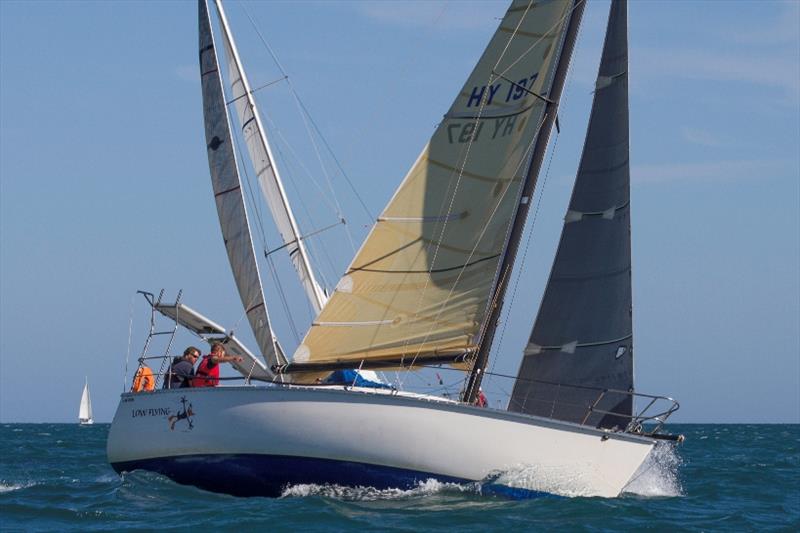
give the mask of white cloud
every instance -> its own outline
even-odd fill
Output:
[[[729,181],[765,179],[797,175],[797,162],[788,160],[731,160],[710,162],[682,164],[668,164],[636,165],[631,170],[631,179],[634,184],[643,184],[662,183],[685,180],[700,181]]]

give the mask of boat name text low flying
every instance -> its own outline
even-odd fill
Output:
[[[133,409],[131,412],[133,418],[139,417],[150,416],[170,416],[172,413],[172,409],[168,407],[159,407],[157,408],[137,409]]]

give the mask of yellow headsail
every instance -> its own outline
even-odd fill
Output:
[[[543,2],[514,1],[467,82],[384,211],[294,355],[293,363],[346,364],[372,366],[406,366],[472,353],[480,337],[512,219],[520,202],[530,201],[520,195],[534,142],[545,117],[545,107],[572,2],[559,0]]]

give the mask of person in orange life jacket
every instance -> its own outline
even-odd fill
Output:
[[[219,367],[220,363],[229,362],[242,362],[243,358],[239,356],[228,356],[222,343],[216,342],[211,345],[210,354],[203,357],[197,369],[193,383],[193,387],[213,387],[218,386],[220,371]]]

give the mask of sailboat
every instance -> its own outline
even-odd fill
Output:
[[[294,484],[328,484],[406,489],[428,480],[517,488],[515,472],[525,471],[528,492],[614,497],[620,494],[660,440],[678,440],[662,431],[665,420],[679,407],[673,399],[635,392],[633,381],[627,83],[627,3],[622,0],[612,2],[584,151],[550,279],[506,410],[481,407],[478,401],[491,354],[492,342],[539,172],[553,126],[585,4],[584,0],[539,2],[514,0],[472,73],[330,295],[317,284],[291,210],[220,0],[215,1],[227,58],[231,97],[226,101],[208,1],[199,0],[200,63],[209,166],[224,240],[242,302],[263,357],[256,357],[222,327],[182,303],[149,298],[152,308],[205,339],[216,334],[244,358],[235,367],[247,379],[244,385],[123,393],[108,436],[107,457],[117,473],[142,468],[212,491],[241,495],[277,496]],[[272,331],[249,228],[227,104],[231,103],[264,195],[300,280],[317,315],[298,348],[288,358]],[[416,371],[432,367],[462,371],[465,381],[459,399],[328,381],[332,373],[343,369]]]
[[[80,425],[89,425],[93,424],[93,418],[91,401],[88,383],[88,378],[87,376],[81,397],[78,417]]]

